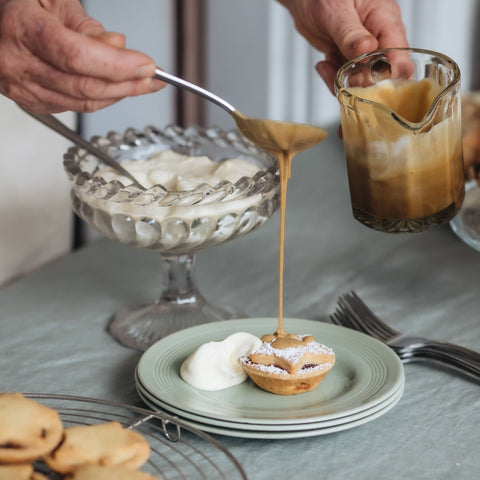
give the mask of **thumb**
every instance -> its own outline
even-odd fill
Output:
[[[92,37],[103,42],[104,43],[117,48],[125,48],[126,43],[126,39],[124,35],[116,32],[105,32],[107,31],[96,34],[91,34]]]
[[[378,48],[378,41],[363,25],[355,9],[338,9],[330,20],[329,25],[329,33],[335,42],[341,54],[347,59],[351,59],[364,53],[372,51]]]

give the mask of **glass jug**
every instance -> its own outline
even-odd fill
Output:
[[[465,190],[464,186],[460,100],[460,72],[456,63],[441,53],[417,49],[387,49],[366,54],[345,64],[336,72],[335,87],[339,104],[353,215],[358,221],[373,229],[390,233],[426,231],[446,223],[454,217],[462,205]]]

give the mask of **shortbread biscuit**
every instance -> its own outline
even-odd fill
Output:
[[[31,465],[26,464],[24,465],[0,465],[0,480],[47,480],[47,478],[41,474],[34,471]]]
[[[5,393],[0,395],[0,464],[7,464],[30,463],[52,451],[59,443],[62,437],[63,427],[58,412],[34,400],[25,397],[20,393]]]
[[[65,429],[63,440],[59,447],[44,458],[45,462],[55,471],[62,474],[71,473],[76,468],[83,465],[118,466],[130,469],[138,469],[148,458],[150,454],[150,446],[146,439],[139,433],[123,428],[119,422],[114,421],[95,425],[81,426],[76,426]]]
[[[76,469],[70,474],[65,477],[65,480],[160,480],[160,477],[155,477],[148,473],[141,471],[133,470],[120,467],[105,467],[94,465],[86,465]]]
[[[335,354],[330,348],[316,342],[311,335],[295,335],[282,333],[282,336],[268,335],[262,337],[262,346],[256,351],[251,354],[240,359],[240,363],[247,374],[257,386],[269,392],[281,395],[291,395],[313,390],[324,379],[335,363]]]

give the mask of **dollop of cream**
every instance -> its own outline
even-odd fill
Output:
[[[180,369],[180,375],[183,380],[195,388],[210,391],[219,390],[234,386],[241,383],[246,380],[247,376],[239,362],[240,357],[249,355],[256,350],[262,345],[262,341],[257,337],[251,334],[243,332],[239,332],[229,336],[222,341],[214,341],[203,344],[184,361]]]

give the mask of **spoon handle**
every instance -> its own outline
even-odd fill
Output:
[[[230,113],[234,112],[236,109],[229,103],[220,97],[205,89],[173,75],[164,71],[157,67],[155,70],[154,78],[158,79],[175,86],[181,88],[185,89],[206,99],[214,103]]]
[[[128,178],[137,186],[143,189],[144,188],[130,173],[111,157],[75,132],[68,127],[51,114],[41,114],[33,113],[20,106],[18,106],[28,114],[37,120],[73,142],[101,160],[106,164],[113,168],[122,175]]]

